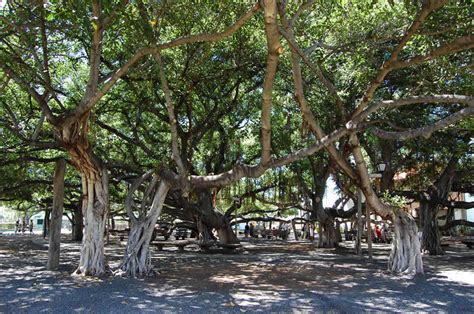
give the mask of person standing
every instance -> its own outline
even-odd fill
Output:
[[[244,231],[245,238],[248,238],[250,233],[250,228],[248,222],[247,222],[245,226]]]
[[[249,229],[250,237],[253,237],[251,238],[255,237],[254,231],[254,227],[253,223],[250,223]]]
[[[33,228],[34,226],[32,218],[31,220],[30,218],[29,229],[31,235],[33,232]]]
[[[17,234],[20,230],[20,219],[17,219],[15,226],[15,234]]]
[[[382,238],[382,233],[380,228],[377,224],[375,231],[376,235],[376,241],[377,243],[381,242]]]

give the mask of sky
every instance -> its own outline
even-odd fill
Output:
[[[337,193],[336,192],[336,184],[332,178],[331,175],[326,182],[326,190],[323,199],[323,206],[326,207],[332,207],[335,203],[339,197]]]

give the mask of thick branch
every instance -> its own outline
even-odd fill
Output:
[[[80,104],[68,117],[66,124],[71,123],[88,111],[113,87],[118,80],[122,77],[140,60],[144,57],[166,49],[177,47],[182,45],[200,42],[215,42],[228,37],[234,33],[241,27],[260,10],[260,6],[258,3],[251,7],[253,8],[241,17],[232,25],[225,30],[221,32],[209,34],[200,34],[183,37],[165,43],[143,48],[137,52],[119,69],[113,74],[109,81],[86,102]]]
[[[41,108],[42,112],[45,114],[48,120],[51,124],[56,125],[57,123],[57,118],[53,114],[44,97],[37,92],[32,86],[23,80],[24,79],[12,70],[9,66],[2,62],[0,66],[5,73],[26,91],[34,98]]]
[[[294,38],[292,30],[289,27],[284,17],[282,17],[282,21],[287,28],[288,33],[282,32],[282,33],[287,39],[290,44],[292,52],[292,59],[293,78],[295,89],[295,97],[299,105],[303,115],[303,119],[307,122],[311,130],[318,139],[323,139],[326,135],[314,116],[310,108],[304,95],[303,81],[299,62],[299,58],[297,54],[299,48],[295,44],[291,46],[291,42],[294,42]],[[327,146],[327,150],[330,154],[332,160],[352,179],[356,179],[356,175],[353,170],[348,164],[340,155],[334,145]],[[338,96],[334,86],[325,78],[320,69],[316,67],[318,76],[327,86],[329,90],[333,92],[336,98],[336,102],[339,103],[341,114],[345,115],[345,112],[342,106],[342,102]],[[304,59],[307,59],[303,52],[300,56]]]
[[[298,46],[295,40],[293,32],[291,29],[287,28],[287,32],[280,28],[280,32],[287,41],[291,48],[293,54],[297,53],[299,56],[317,76],[325,86],[336,101],[336,105],[344,119],[347,120],[347,116],[342,100],[339,96],[337,90],[335,86],[324,74],[319,64],[311,62],[305,53]],[[296,56],[292,57],[296,59]]]
[[[262,96],[261,124],[262,140],[262,144],[261,161],[262,165],[266,164],[270,161],[271,141],[271,117],[272,97],[273,85],[276,74],[279,56],[282,51],[282,47],[279,40],[279,33],[277,23],[277,6],[275,0],[264,0],[264,10],[265,30],[267,41],[268,52],[267,55],[267,63]]]
[[[457,226],[465,226],[474,227],[474,222],[469,221],[465,220],[453,220],[440,227],[440,229],[444,231],[454,227]]]
[[[421,136],[425,138],[429,138],[433,132],[437,131],[457,122],[470,115],[474,114],[474,106],[470,106],[432,124],[418,128],[406,131],[398,132],[386,131],[376,128],[372,129],[371,132],[377,136],[384,139],[401,140],[405,140],[410,139]]]
[[[344,128],[340,128],[318,141],[313,145],[307,148],[299,150],[280,158],[272,159],[265,165],[238,165],[226,172],[217,175],[199,176],[191,176],[190,179],[192,187],[206,188],[226,186],[244,177],[255,178],[259,177],[268,169],[282,166],[309,156],[313,154],[349,133],[350,130]],[[169,181],[179,184],[175,175],[164,170],[160,173],[168,178]]]
[[[447,0],[441,1],[425,1],[422,9],[416,17],[409,28],[393,51],[389,60],[383,64],[375,78],[369,85],[366,90],[363,97],[358,102],[356,105],[356,109],[353,114],[353,117],[359,114],[364,110],[366,105],[371,101],[375,92],[385,78],[394,68],[394,64],[398,59],[398,55],[424,22],[431,12],[439,8],[445,4]]]
[[[188,172],[182,160],[179,148],[178,139],[177,122],[177,118],[175,114],[170,91],[164,70],[164,67],[162,62],[160,53],[158,52],[154,54],[155,59],[158,64],[159,68],[159,73],[162,89],[164,93],[165,97],[166,106],[167,108],[170,126],[172,146],[172,157],[178,167],[180,176],[187,177]]]
[[[474,36],[472,35],[462,37],[458,38],[452,42],[441,46],[427,54],[414,57],[404,61],[399,61],[394,63],[392,69],[398,69],[406,67],[428,61],[435,59],[441,56],[465,50],[474,49]]]
[[[470,96],[451,94],[442,94],[440,95],[414,96],[396,100],[387,100],[381,101],[371,106],[363,112],[355,119],[356,121],[361,120],[367,118],[371,114],[378,110],[383,108],[394,109],[403,106],[413,104],[443,103],[448,104],[457,104],[461,103],[466,104],[471,106],[474,105],[474,97]]]

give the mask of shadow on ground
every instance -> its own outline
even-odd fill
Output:
[[[61,246],[61,269],[57,272],[46,271],[47,243],[37,236],[10,236],[0,238],[0,312],[121,312],[170,311],[174,312],[245,311],[331,311],[342,312],[365,311],[428,311],[469,312],[474,308],[472,294],[474,285],[473,252],[461,247],[450,248],[444,256],[424,257],[426,274],[412,278],[391,275],[385,271],[389,247],[375,244],[375,259],[370,264],[365,258],[354,256],[349,244],[337,250],[317,249],[310,243],[290,243],[267,240],[244,242],[245,252],[235,255],[213,254],[202,254],[192,250],[181,254],[171,249],[153,253],[153,262],[159,273],[156,277],[137,280],[112,277],[102,279],[70,277],[79,256],[79,244],[66,241]],[[111,268],[118,266],[125,244],[115,240],[114,244],[108,245],[105,251]]]

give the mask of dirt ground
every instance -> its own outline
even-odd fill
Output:
[[[271,240],[255,239],[242,241],[244,250],[238,254],[206,253],[197,252],[197,248],[188,248],[182,253],[167,247],[162,251],[153,250],[153,261],[158,276],[142,279],[130,279],[112,276],[105,278],[80,278],[69,276],[78,262],[80,244],[65,240],[61,243],[61,266],[58,272],[45,271],[48,243],[37,235],[0,236],[0,313],[35,312],[96,312],[100,313],[159,312],[276,312],[300,312],[329,311],[333,312],[378,311],[396,312],[419,311],[472,312],[474,308],[473,292],[474,284],[474,251],[460,244],[451,246],[443,256],[424,256],[425,274],[412,278],[394,275],[385,271],[390,246],[375,243],[375,254],[373,262],[353,254],[350,241],[343,244],[339,249],[318,249],[311,242],[286,242]],[[115,238],[106,247],[106,259],[113,270],[118,266],[126,244]]]

